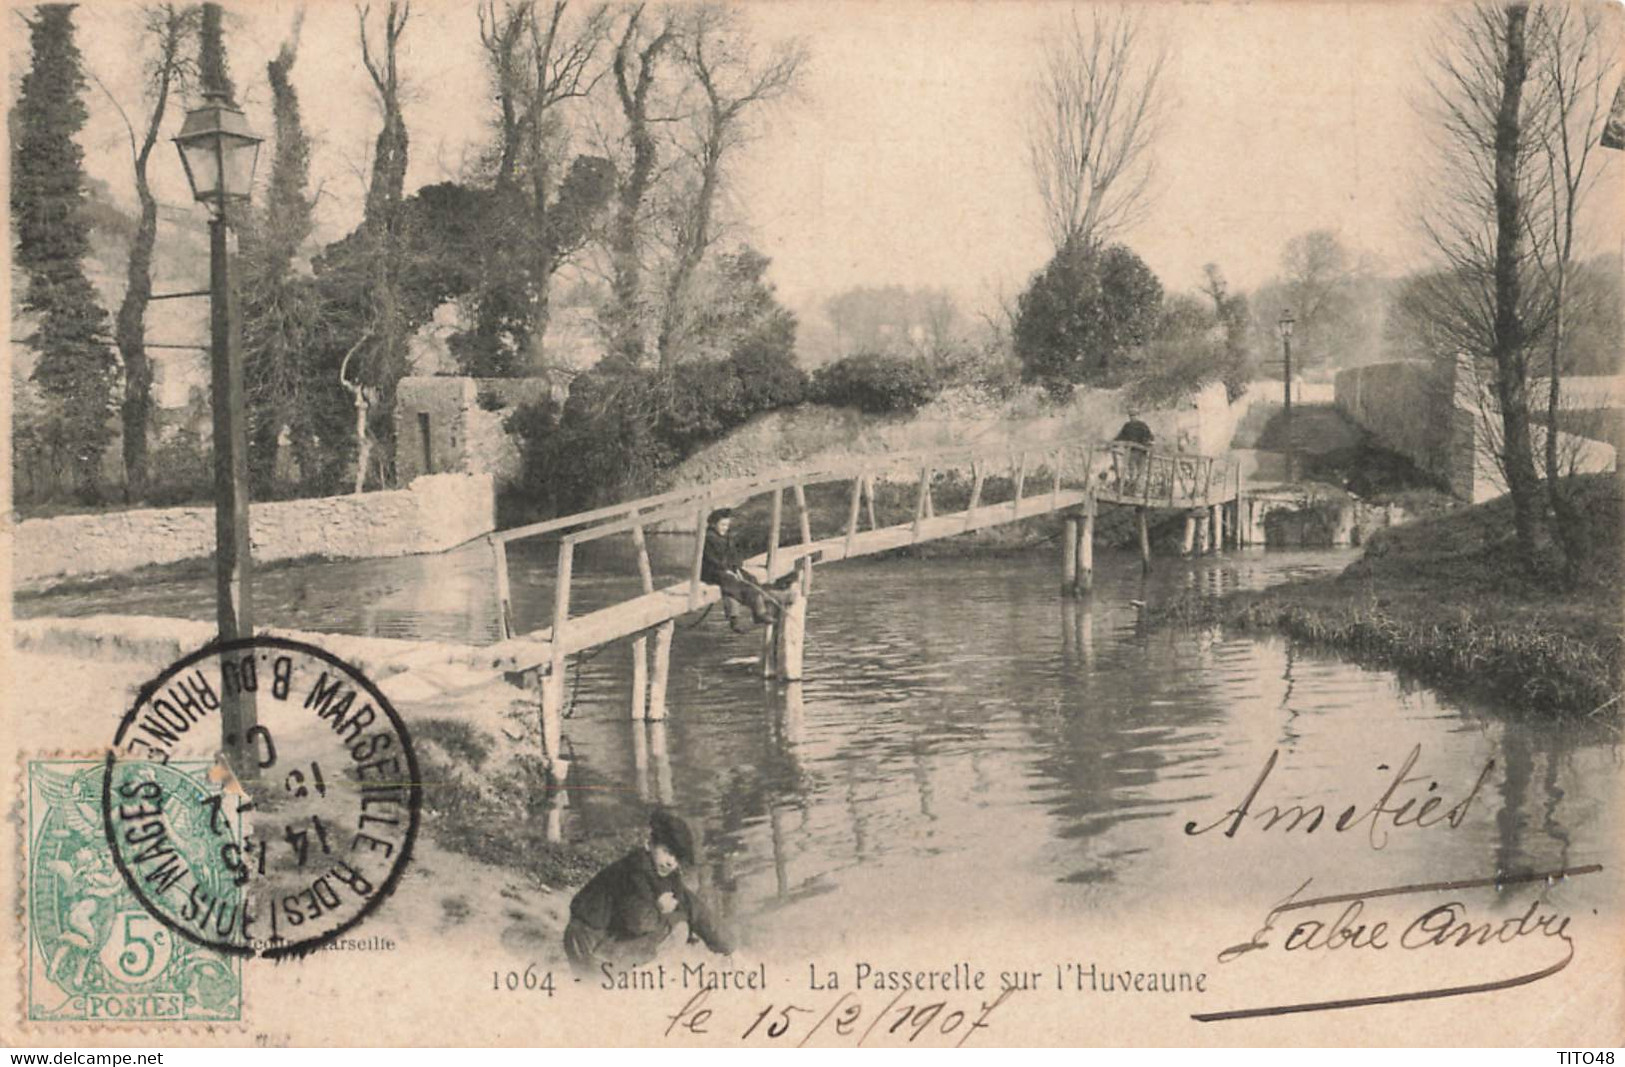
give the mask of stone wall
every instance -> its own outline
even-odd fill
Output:
[[[309,499],[252,504],[250,518],[254,559],[271,560],[317,555],[335,558],[394,556],[441,551],[494,529],[494,494],[492,477],[449,474],[417,477],[408,489]],[[143,566],[211,556],[215,547],[214,510],[210,507],[133,510],[22,521],[14,528],[13,582],[19,586],[37,585],[54,578],[125,571]]]
[[[498,484],[509,484],[519,476],[520,458],[516,440],[505,429],[504,422],[520,405],[537,402],[555,393],[549,380],[541,378],[481,379],[439,376],[403,378],[398,388],[395,417],[397,434],[396,457],[397,476],[404,480],[428,473],[457,472],[494,475]]]
[[[1495,460],[1494,429],[1500,416],[1494,411],[1481,411],[1481,394],[1453,366],[1407,361],[1362,366],[1340,372],[1336,378],[1336,405],[1356,423],[1373,433],[1381,444],[1412,459],[1420,468],[1442,479],[1457,497],[1477,504],[1505,493],[1505,481]],[[1566,468],[1585,473],[1615,470],[1616,453],[1610,445],[1560,432],[1559,446]],[[1545,430],[1540,424],[1531,428],[1536,457],[1543,455]],[[1601,380],[1575,395],[1594,398]],[[1593,398],[1575,402],[1596,403]]]
[[[1415,360],[1366,365],[1338,372],[1335,381],[1335,403],[1352,421],[1371,432],[1383,446],[1410,458],[1418,467],[1449,484],[1453,493],[1466,499],[1471,497],[1470,474],[1462,469],[1460,448],[1470,446],[1470,437],[1464,442],[1462,431],[1471,432],[1471,421],[1454,418],[1454,377],[1450,368]]]
[[[463,470],[466,412],[474,406],[475,392],[473,379],[454,377],[405,377],[397,386],[395,418],[396,432],[396,475],[402,483],[423,475]]]

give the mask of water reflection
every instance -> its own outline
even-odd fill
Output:
[[[815,948],[858,923],[903,928],[928,913],[937,924],[1002,909],[1061,915],[1102,906],[1150,906],[1181,893],[1255,895],[1335,869],[1341,886],[1465,876],[1613,859],[1607,827],[1621,765],[1610,735],[1442,699],[1385,671],[1369,670],[1277,640],[1146,628],[1142,605],[1193,587],[1211,595],[1280,578],[1280,571],[1340,567],[1342,555],[1235,555],[1167,566],[1142,579],[1131,557],[1102,559],[1092,598],[1057,598],[1047,560],[879,563],[821,570],[809,626],[807,680],[793,687],[765,686],[755,670],[755,640],[706,625],[678,633],[668,761],[628,743],[618,656],[588,664],[578,716],[568,725],[580,759],[609,779],[647,758],[652,776],[665,763],[667,787],[583,792],[570,812],[565,833],[583,837],[637,824],[651,799],[669,799],[708,827],[706,875],[749,940],[785,949]],[[1423,746],[1417,768],[1452,798],[1465,792],[1488,759],[1498,762],[1461,830],[1427,834],[1394,832],[1381,853],[1362,835],[1324,833],[1296,850],[1254,831],[1192,840],[1181,831],[1187,819],[1213,820],[1238,800],[1274,751],[1268,803],[1371,804],[1413,745]]]
[[[789,950],[818,948],[856,924],[970,923],[998,910],[1065,916],[1100,907],[1155,907],[1185,897],[1277,898],[1304,879],[1335,872],[1342,889],[1615,861],[1620,751],[1604,726],[1554,725],[1522,709],[1448,701],[1387,671],[1372,671],[1276,638],[1147,629],[1143,607],[1188,592],[1212,595],[1342,568],[1347,552],[1236,553],[1187,561],[1164,560],[1146,577],[1132,555],[1098,554],[1094,594],[1078,601],[1057,596],[1049,555],[1001,559],[867,562],[820,568],[808,620],[806,681],[781,688],[762,682],[757,635],[734,635],[718,618],[683,621],[675,641],[669,721],[629,722],[630,658],[614,652],[582,664],[579,694],[566,727],[574,762],[563,803],[547,811],[548,825],[575,839],[639,829],[651,803],[675,803],[704,828],[705,861],[698,873],[749,940]],[[262,618],[275,625],[468,641],[495,635],[487,551],[309,566],[266,572],[258,583]],[[1458,797],[1491,759],[1496,765],[1459,831],[1395,834],[1380,853],[1363,834],[1321,835],[1290,848],[1256,830],[1187,838],[1184,822],[1215,819],[1241,797],[1274,752],[1267,804],[1371,804],[1414,745],[1422,746],[1416,772]],[[65,610],[213,616],[213,588],[207,579],[20,603],[18,613]],[[554,557],[548,545],[518,545],[509,565],[521,627],[545,623]],[[578,560],[580,611],[615,596],[636,571],[608,549]],[[654,539],[657,568],[672,578],[687,556],[677,539]]]

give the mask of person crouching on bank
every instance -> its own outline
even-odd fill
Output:
[[[702,900],[685,886],[680,870],[695,863],[694,836],[684,819],[663,807],[651,813],[649,842],[599,871],[571,900],[569,921],[562,937],[572,968],[581,976],[596,976],[604,962],[621,967],[644,965],[663,953],[697,940],[718,954],[731,955],[732,945],[718,930]]]

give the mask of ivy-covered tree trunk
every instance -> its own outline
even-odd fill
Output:
[[[367,40],[366,10],[359,11],[363,62],[374,84],[383,118],[375,143],[372,173],[364,208],[363,229],[371,258],[372,304],[366,356],[352,381],[341,372],[341,383],[350,390],[358,411],[356,492],[365,485],[374,440],[381,443],[385,468],[392,468],[393,436],[392,417],[396,385],[407,369],[407,331],[403,321],[399,274],[405,242],[400,231],[409,140],[401,104],[397,48],[410,17],[410,5],[390,0],[386,14],[382,53],[375,55]]]
[[[17,106],[17,134],[12,161],[11,209],[16,238],[16,261],[28,277],[22,308],[37,317],[38,329],[27,341],[39,354],[32,377],[46,395],[57,401],[62,435],[73,443],[72,465],[81,494],[97,493],[100,462],[108,444],[118,366],[107,342],[107,313],[84,271],[83,261],[89,250],[88,225],[82,213],[85,191],[82,148],[74,140],[88,117],[82,97],[85,85],[80,52],[75,44],[71,4],[40,5],[30,26],[32,66],[23,79]]]
[[[148,425],[151,413],[152,366],[145,349],[145,314],[152,295],[151,269],[157,229],[157,202],[150,188],[147,169],[166,115],[170,96],[188,68],[184,42],[196,25],[196,9],[166,4],[150,12],[147,32],[155,48],[147,126],[138,144],[134,128],[130,130],[134,181],[140,212],[128,257],[126,291],[115,320],[115,341],[125,368],[124,395],[121,408],[123,453],[127,501],[143,499],[148,481]]]
[[[642,207],[654,180],[658,151],[649,112],[651,91],[662,52],[674,41],[674,30],[669,21],[641,49],[637,47],[642,7],[632,12],[611,67],[631,149],[631,163],[621,182],[610,238],[613,307],[611,329],[611,353],[634,367],[642,361],[644,354],[641,242]]]
[[[244,241],[244,366],[251,420],[250,476],[257,496],[273,492],[283,434],[295,435],[303,431],[298,424],[311,418],[303,402],[307,382],[315,371],[312,350],[322,311],[314,287],[296,274],[293,265],[312,229],[313,204],[308,194],[309,140],[303,130],[298,95],[290,79],[297,56],[300,25],[297,20],[290,37],[266,67],[272,92],[275,140],[264,210],[259,214],[252,239]]]

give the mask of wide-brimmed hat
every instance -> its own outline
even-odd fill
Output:
[[[653,810],[650,817],[651,841],[668,849],[683,866],[692,866],[695,861],[695,845],[692,831],[684,819],[669,809],[661,807]]]

